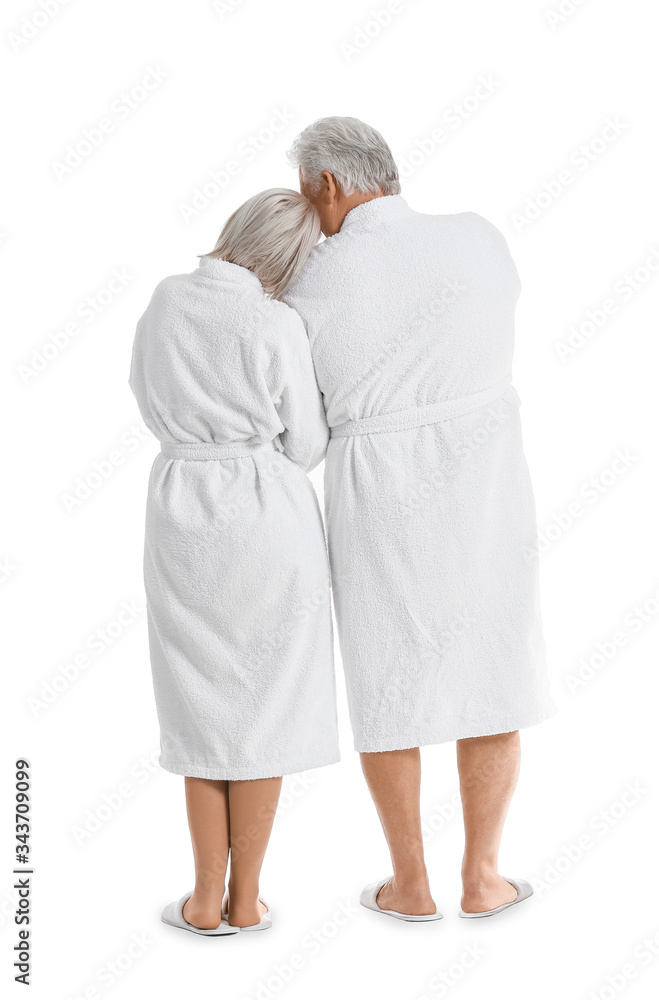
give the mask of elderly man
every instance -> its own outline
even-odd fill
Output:
[[[305,320],[331,435],[325,470],[326,516],[337,620],[355,745],[390,849],[394,876],[364,889],[362,903],[401,919],[439,919],[429,886],[423,851],[419,801],[420,746],[456,740],[465,830],[461,916],[488,916],[531,895],[529,883],[500,876],[497,852],[519,769],[519,729],[539,723],[555,712],[548,689],[537,591],[536,528],[533,496],[520,435],[519,398],[511,384],[514,314],[521,283],[501,232],[473,212],[434,216],[415,213],[400,196],[398,172],[388,145],[377,131],[355,118],[330,117],[315,122],[298,136],[289,155],[299,170],[301,190],[317,208],[325,236],[286,300]]]

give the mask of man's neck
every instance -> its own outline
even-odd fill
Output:
[[[383,191],[372,193],[356,192],[349,196],[344,197],[342,208],[345,207],[345,211],[341,219],[342,226],[345,218],[350,211],[360,205],[371,201],[377,198],[384,197]]]

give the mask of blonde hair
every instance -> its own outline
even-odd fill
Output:
[[[249,269],[259,278],[266,292],[276,299],[281,299],[297,277],[321,235],[320,222],[317,211],[305,197],[292,189],[274,188],[263,191],[249,199],[232,214],[225,224],[212,252],[200,256],[224,260]]]

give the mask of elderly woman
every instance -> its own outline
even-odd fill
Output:
[[[327,525],[338,627],[356,746],[391,849],[394,874],[366,888],[361,902],[375,910],[406,919],[428,920],[440,917],[430,893],[424,859],[419,812],[420,746],[457,740],[466,835],[461,916],[485,916],[528,897],[530,885],[498,875],[497,856],[505,815],[517,778],[520,728],[537,724],[554,712],[545,675],[544,648],[538,602],[534,500],[521,440],[518,397],[511,383],[515,307],[521,285],[503,235],[489,222],[473,212],[435,216],[414,212],[401,197],[397,168],[387,144],[376,130],[356,119],[335,117],[318,120],[299,135],[290,156],[299,169],[302,190],[318,209],[325,235],[286,299],[304,318],[331,431],[325,471]]]
[[[313,489],[305,473],[321,461],[329,438],[304,327],[296,312],[279,300],[297,276],[320,235],[319,217],[308,201],[295,191],[273,188],[250,199],[229,218],[214,248],[192,273],[170,277],[159,283],[137,329],[129,380],[147,426],[162,443],[149,480],[144,567],[152,670],[161,734],[161,767],[184,777],[196,873],[195,889],[164,909],[163,921],[208,936],[270,926],[266,905],[259,899],[259,875],[277,804],[282,775],[331,763],[338,759],[328,567],[321,516]],[[229,856],[229,900],[223,901]]]

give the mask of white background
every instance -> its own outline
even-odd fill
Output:
[[[0,606],[5,617],[0,895],[2,981],[13,976],[13,761],[26,755],[33,769],[33,996],[55,1000],[71,997],[381,998],[600,997],[654,995],[659,965],[641,943],[659,932],[652,872],[656,851],[657,503],[656,311],[659,261],[657,200],[656,51],[650,3],[584,0],[552,25],[559,1],[403,2],[384,27],[373,22],[368,3],[244,0],[215,10],[210,0],[71,0],[66,4],[9,0],[2,10],[3,173],[0,259],[4,280],[2,396],[4,421]],[[297,183],[284,153],[304,124],[327,114],[357,115],[382,131],[404,169],[403,194],[413,209],[441,213],[476,210],[504,230],[522,279],[515,372],[538,508],[544,607],[557,718],[523,734],[523,772],[503,841],[502,872],[534,880],[535,899],[489,922],[458,921],[461,830],[453,745],[425,749],[423,803],[432,884],[444,921],[418,926],[387,920],[356,906],[361,885],[389,874],[389,858],[352,747],[341,683],[342,763],[288,783],[261,882],[275,920],[268,933],[205,940],[160,924],[160,907],[192,887],[192,868],[181,780],[153,766],[158,737],[149,670],[141,572],[146,477],[158,445],[143,433],[127,380],[133,329],[156,283],[167,274],[192,270],[236,205],[265,187]],[[239,172],[186,222],[181,208],[232,158]],[[106,117],[113,129],[68,171],[56,167]],[[249,157],[243,143],[268,125],[277,110],[293,117]],[[561,360],[557,346],[585,323],[584,343]],[[151,92],[134,90],[151,69],[165,76]],[[571,690],[582,660],[594,660],[590,678]],[[609,300],[612,312],[600,326],[587,315]],[[87,662],[69,682],[62,671],[84,653]],[[481,76],[493,81],[489,98],[473,98]],[[104,294],[114,270],[126,274],[115,295]],[[467,945],[480,956],[470,968],[463,962]],[[446,136],[432,148],[428,136],[440,127]]]

